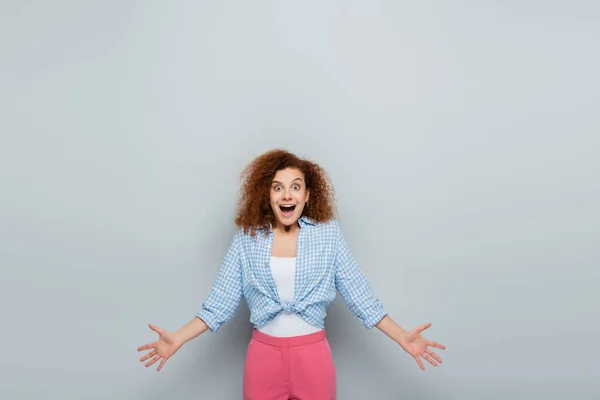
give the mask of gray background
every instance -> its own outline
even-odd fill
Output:
[[[169,1],[0,1],[1,262],[2,270],[0,397],[10,399],[239,399],[245,349],[251,331],[246,303],[218,335],[209,333],[187,344],[158,374],[138,362],[137,346],[156,339],[147,322],[174,330],[191,320],[206,296],[232,236],[239,172],[252,158],[274,147],[284,147],[323,165],[332,177],[338,196],[339,220],[355,256],[391,316],[407,329],[431,321],[425,336],[448,345],[442,367],[421,372],[414,361],[379,331],[364,329],[339,298],[330,308],[327,325],[337,367],[339,399],[597,399],[600,395],[598,296],[600,219],[599,136],[600,5],[592,1],[385,1],[271,1],[267,2]]]

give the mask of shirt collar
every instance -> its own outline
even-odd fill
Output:
[[[315,224],[315,222],[310,218],[305,216],[301,216],[299,220],[301,226],[304,225],[310,225],[314,226]]]

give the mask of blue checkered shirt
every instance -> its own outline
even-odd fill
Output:
[[[299,219],[300,228],[297,244],[297,252],[294,301],[288,302],[280,299],[270,268],[270,262],[273,233],[271,228],[266,236],[261,229],[255,237],[238,230],[225,256],[210,293],[197,314],[209,327],[214,333],[235,314],[244,296],[250,310],[250,321],[256,327],[261,327],[273,320],[281,311],[294,312],[306,322],[318,328],[324,328],[326,309],[339,291],[349,308],[365,327],[370,329],[384,317],[386,313],[352,256],[336,220],[320,223],[316,223],[305,217]]]

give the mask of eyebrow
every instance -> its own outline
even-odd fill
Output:
[[[301,178],[296,178],[291,182],[295,182],[297,180],[303,181],[302,180]],[[281,184],[283,183],[275,180],[271,183],[276,183]]]

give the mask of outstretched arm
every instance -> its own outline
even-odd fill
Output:
[[[139,347],[137,351],[151,350],[139,360],[143,362],[150,359],[144,366],[148,367],[160,360],[161,362],[157,368],[158,372],[170,357],[184,344],[208,330],[215,332],[230,319],[234,316],[242,299],[241,270],[239,262],[239,231],[231,245],[224,259],[213,285],[211,292],[194,319],[176,331],[172,332],[150,324],[149,327],[159,335],[156,341]]]
[[[353,313],[362,321],[364,326],[369,329],[376,327],[402,347],[408,353],[413,357],[421,369],[424,369],[421,357],[435,366],[442,362],[441,358],[427,347],[433,347],[445,349],[444,345],[424,339],[420,333],[432,325],[426,324],[408,331],[399,326],[387,313],[370,287],[364,275],[355,261],[338,225],[337,251],[335,264],[336,270],[336,287]]]
[[[209,330],[209,327],[204,321],[197,317],[195,318],[175,332],[176,337],[178,342],[182,345],[194,338],[200,335]]]

